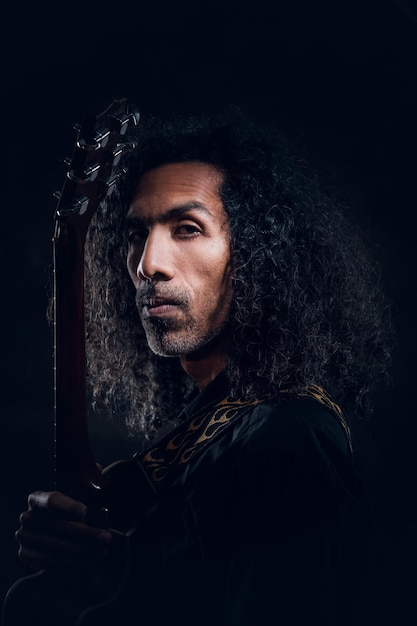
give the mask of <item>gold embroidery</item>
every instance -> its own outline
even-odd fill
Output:
[[[234,400],[226,397],[213,406],[206,412],[192,419],[188,424],[186,430],[180,430],[164,445],[158,445],[147,453],[142,460],[150,473],[153,481],[158,484],[166,478],[169,466],[174,465],[178,466],[188,462],[201,446],[214,438],[226,425],[230,423],[245,409],[253,407],[260,403],[263,399],[248,400],[250,401]]]
[[[173,467],[180,467],[189,462],[192,457],[206,444],[214,439],[216,435],[235,420],[244,411],[257,405],[265,400],[269,396],[265,396],[261,398],[247,401],[235,400],[226,397],[193,418],[188,423],[184,423],[171,437],[168,442],[164,439],[142,457],[142,462],[154,483],[159,484],[165,480]],[[312,398],[329,409],[335,416],[346,434],[350,449],[352,450],[350,429],[339,406],[334,401],[322,388],[316,385],[310,385],[299,392],[295,392],[289,388],[282,389],[278,395],[289,395],[293,397],[308,397]]]
[[[352,447],[351,432],[344,415],[340,407],[323,388],[317,385],[311,385],[306,387],[300,392],[296,393],[300,397],[311,397],[330,410],[335,415],[344,431],[347,438],[350,450],[352,453]]]

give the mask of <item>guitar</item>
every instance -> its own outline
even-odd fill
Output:
[[[88,227],[98,207],[112,191],[118,179],[125,172],[117,167],[123,154],[135,146],[120,142],[129,125],[138,123],[138,114],[129,111],[126,100],[115,100],[100,116],[86,115],[83,124],[76,128],[77,136],[73,153],[55,213],[55,230],[53,238],[54,282],[53,312],[54,326],[55,465],[56,489],[90,504],[94,502],[99,508],[101,499],[100,476],[89,446],[86,400],[86,387],[84,304],[84,250]]]
[[[114,536],[111,557],[99,572],[91,570],[72,572],[59,576],[41,572],[17,581],[8,592],[3,609],[2,626],[16,626],[34,624],[69,626],[82,623],[84,615],[95,606],[101,606],[111,601],[120,591],[128,575],[129,536],[134,532],[138,511],[128,507],[133,499],[136,503],[143,485],[143,510],[150,506],[153,495],[146,478],[141,475],[140,466],[132,461],[118,461],[101,473],[98,469],[90,448],[86,399],[85,332],[84,317],[84,251],[88,228],[99,206],[113,190],[117,182],[126,172],[120,165],[122,156],[134,148],[134,144],[122,142],[129,126],[138,124],[139,113],[131,109],[126,99],[115,99],[100,115],[87,114],[82,124],[75,126],[77,135],[72,157],[67,163],[68,169],[62,189],[57,195],[58,201],[54,216],[55,226],[53,242],[54,290],[53,296],[54,346],[55,481],[58,490],[88,505],[95,523],[111,528]],[[27,607],[40,606],[39,614],[29,613]],[[34,603],[28,602],[30,597],[36,598]],[[136,498],[129,497],[134,489]]]

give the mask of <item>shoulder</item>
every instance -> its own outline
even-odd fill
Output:
[[[357,510],[363,506],[365,495],[361,479],[355,469],[344,429],[333,412],[317,400],[310,397],[283,397],[279,396],[258,403],[247,410],[239,420],[208,448],[188,474],[192,484],[190,501],[197,511],[204,512],[211,524],[218,512],[226,519],[237,519],[243,534],[251,532],[260,537],[273,537],[279,528],[284,537],[303,532],[308,528],[331,524],[342,516],[355,516]],[[231,525],[235,530],[237,522]]]
[[[298,396],[290,396],[280,395],[261,402],[248,413],[247,419],[242,422],[240,435],[245,441],[245,445],[249,451],[255,452],[259,450],[296,450],[303,454],[316,441],[327,442],[327,446],[334,447],[347,457],[351,454],[349,431],[347,424],[341,413],[336,412],[329,404],[319,400],[312,395]]]
[[[261,468],[275,480],[276,476],[291,471],[315,481],[318,485],[325,483],[344,491],[355,492],[358,488],[358,478],[353,463],[348,429],[345,422],[329,407],[312,397],[288,397],[276,396],[260,403],[250,411],[234,431],[234,439],[235,459],[252,472],[257,472]]]

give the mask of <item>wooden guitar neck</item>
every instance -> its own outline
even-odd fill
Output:
[[[55,214],[55,230],[53,240],[54,280],[54,364],[55,432],[55,468],[57,489],[87,503],[100,503],[100,477],[90,449],[86,403],[86,369],[84,303],[84,249],[88,228],[93,216],[100,204],[112,190],[118,179],[125,172],[118,167],[121,156],[135,146],[130,143],[123,143],[122,139],[129,125],[138,123],[139,114],[130,110],[126,99],[113,101],[109,107],[98,116],[87,115],[82,125],[76,126],[77,138]]]

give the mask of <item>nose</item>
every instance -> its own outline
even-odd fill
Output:
[[[173,262],[170,244],[166,237],[165,237],[156,230],[149,233],[145,243],[137,269],[137,277],[143,281],[166,281],[171,280],[174,276]]]

